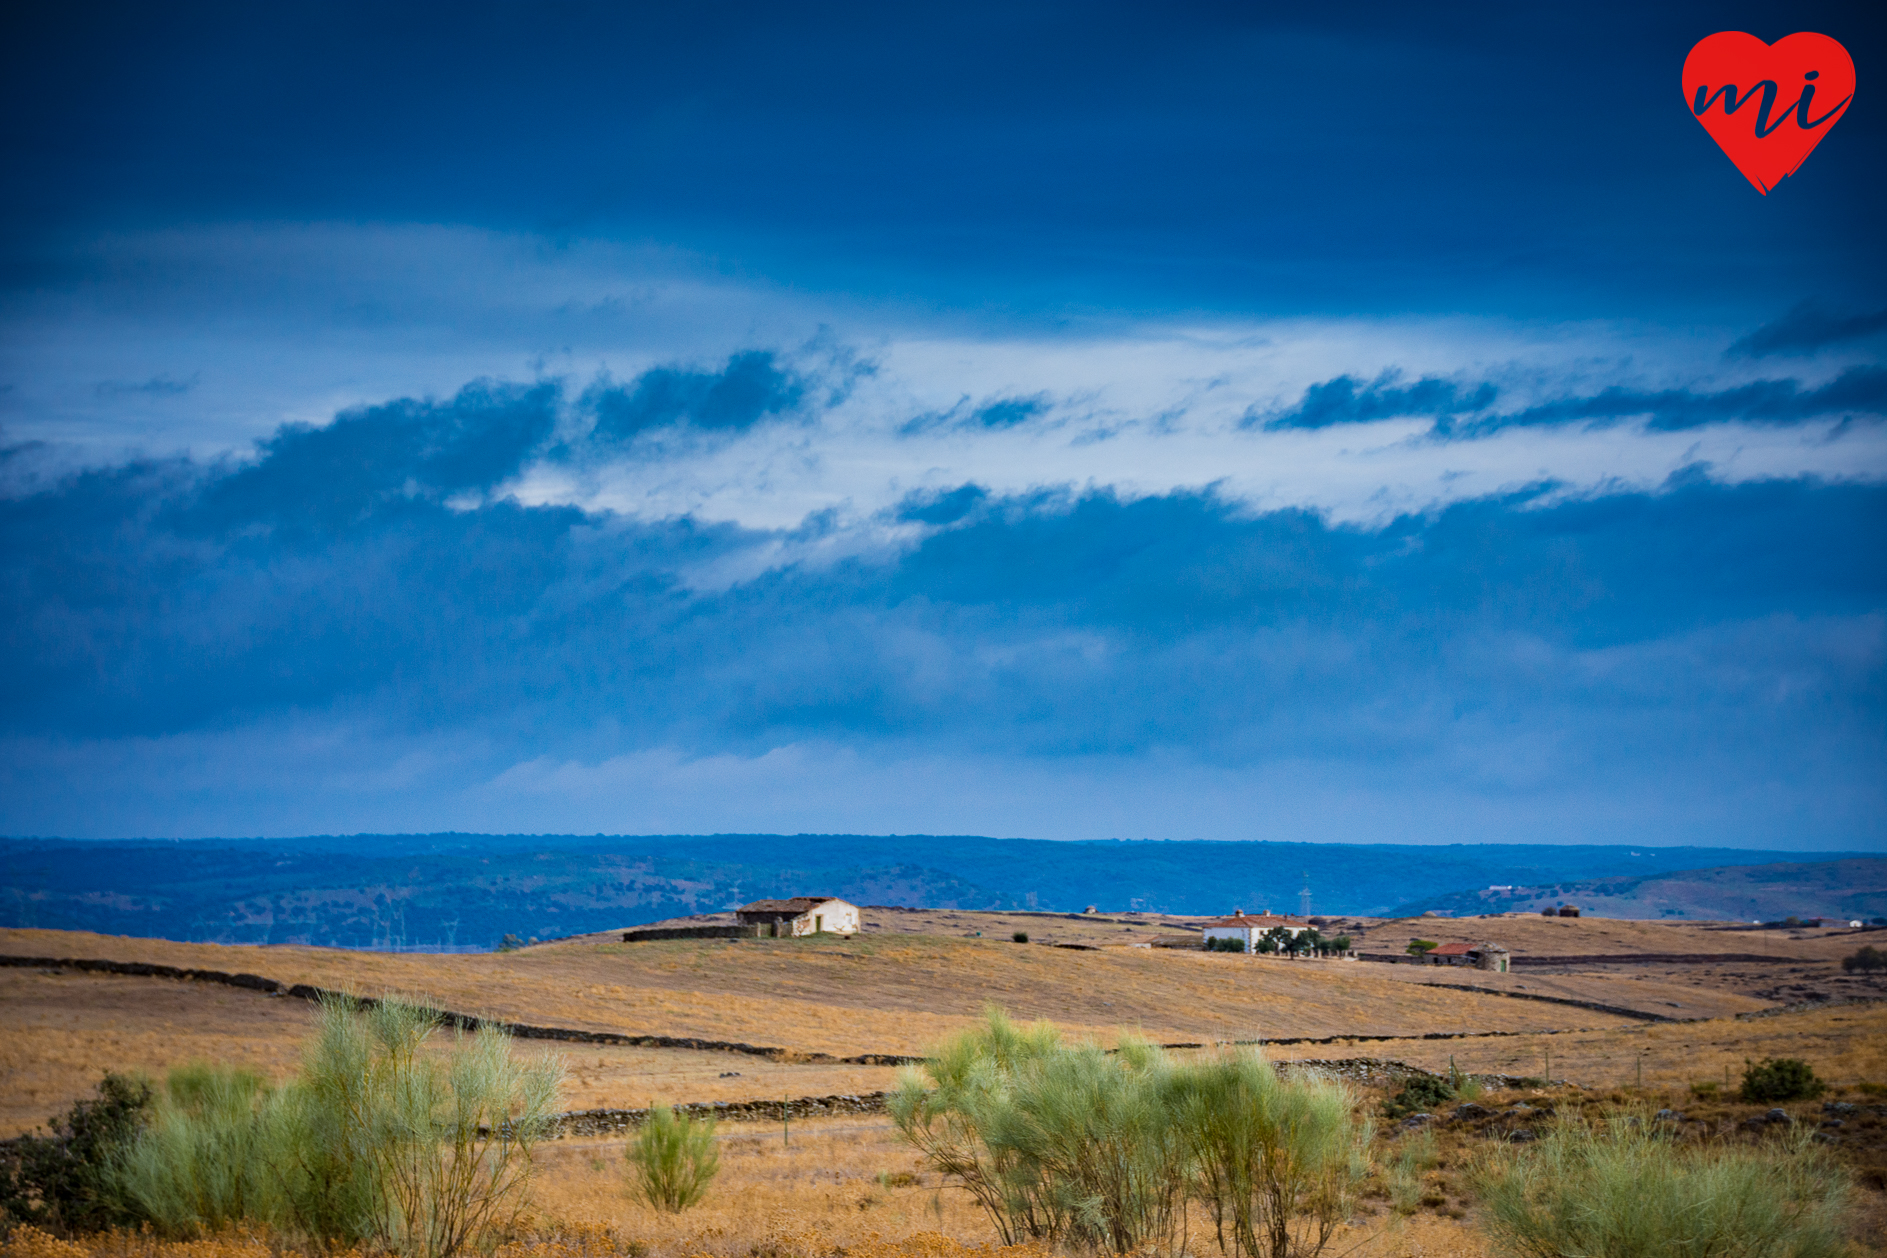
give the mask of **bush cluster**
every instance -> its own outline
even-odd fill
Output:
[[[1870,945],[1866,945],[1841,961],[1844,972],[1852,973],[1857,971],[1868,973],[1887,968],[1887,955]]]
[[[1172,1251],[1188,1198],[1205,1203],[1224,1252],[1252,1258],[1319,1254],[1350,1209],[1366,1168],[1367,1124],[1356,1119],[1351,1099],[1340,1084],[1319,1079],[1283,1080],[1256,1052],[1235,1051],[1182,1066],[1145,1042],[1129,1040],[1112,1054],[1091,1045],[1065,1045],[1049,1024],[1020,1028],[992,1009],[982,1025],[945,1043],[920,1072],[907,1071],[889,1106],[898,1129],[938,1171],[959,1181],[980,1203],[1006,1245],[1033,1241],[1125,1255],[1150,1250]]]
[[[561,1081],[561,1068],[548,1057],[533,1065],[512,1061],[509,1035],[485,1028],[441,1054],[428,1047],[437,1030],[435,1014],[395,999],[364,1007],[336,999],[324,1004],[298,1078],[277,1089],[249,1072],[195,1064],[172,1072],[161,1092],[108,1075],[98,1101],[76,1109],[61,1131],[63,1157],[56,1174],[16,1172],[8,1181],[7,1213],[14,1221],[45,1222],[72,1232],[138,1221],[169,1237],[199,1237],[239,1224],[263,1224],[327,1247],[362,1245],[420,1258],[447,1258],[479,1244],[514,1218]]]
[[[1383,1111],[1386,1118],[1399,1119],[1415,1113],[1431,1112],[1456,1099],[1458,1094],[1457,1088],[1448,1081],[1435,1076],[1416,1075],[1409,1078],[1397,1092],[1384,1103]]]
[[[138,1221],[119,1191],[109,1171],[123,1149],[136,1139],[148,1120],[154,1095],[148,1081],[108,1073],[98,1086],[96,1098],[75,1103],[65,1116],[55,1120],[49,1136],[28,1135],[0,1144],[0,1226],[27,1224],[64,1232],[96,1231]]]
[[[1851,1190],[1846,1176],[1804,1130],[1787,1146],[1700,1147],[1675,1144],[1646,1111],[1614,1113],[1600,1128],[1579,1120],[1558,1123],[1541,1142],[1527,1150],[1500,1149],[1482,1158],[1474,1177],[1486,1229],[1504,1252],[1537,1258],[1600,1254],[1613,1258],[1834,1258],[1849,1251],[1842,1222]]]
[[[1761,1063],[1747,1063],[1738,1098],[1749,1103],[1771,1103],[1819,1097],[1826,1088],[1804,1060],[1765,1058]]]

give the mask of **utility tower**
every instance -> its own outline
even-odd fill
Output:
[[[1299,893],[1300,911],[1300,916],[1307,918],[1311,915],[1312,894],[1310,886],[1310,876],[1308,871],[1304,871],[1304,879],[1305,885]]]

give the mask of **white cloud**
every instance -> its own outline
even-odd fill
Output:
[[[774,348],[814,365],[836,342],[877,363],[844,403],[804,424],[766,424],[731,440],[679,445],[582,474],[539,464],[513,487],[523,500],[607,508],[644,519],[686,515],[768,529],[791,528],[818,511],[856,529],[908,493],[974,481],[1002,494],[1046,486],[1109,487],[1128,497],[1210,485],[1256,509],[1308,505],[1341,520],[1369,521],[1552,479],[1575,493],[1606,486],[1650,487],[1699,460],[1725,481],[1796,475],[1877,479],[1887,472],[1887,429],[1864,423],[1830,442],[1828,424],[1789,429],[1726,425],[1685,433],[1647,433],[1632,427],[1514,431],[1476,442],[1430,443],[1420,420],[1277,434],[1239,430],[1239,416],[1293,403],[1308,385],[1344,373],[1371,379],[1384,370],[1500,384],[1504,407],[1606,387],[1725,387],[1777,369],[1771,364],[1724,360],[1723,348],[1745,329],[1466,319],[1127,320],[1093,316],[1052,328],[787,289],[660,246],[509,235],[456,227],[280,226],[261,224],[99,238],[72,248],[63,282],[12,293],[0,318],[0,366],[12,387],[0,396],[8,440],[53,441],[72,461],[112,461],[131,451],[239,456],[283,422],[326,423],[338,409],[408,395],[448,395],[473,378],[565,377],[575,391],[606,369],[621,381],[663,361],[711,367],[741,348]],[[1038,394],[1050,402],[1042,417],[1002,431],[942,423],[905,436],[910,420]],[[100,390],[99,381],[191,379],[186,392]],[[1837,357],[1811,365],[1822,379],[1843,365]]]

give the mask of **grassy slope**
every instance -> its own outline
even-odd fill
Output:
[[[451,1008],[524,1022],[643,1034],[690,1035],[845,1055],[867,1052],[913,1053],[976,1016],[986,1002],[1097,1035],[1128,1025],[1161,1040],[1415,1033],[1426,1030],[1521,1030],[1605,1023],[1607,1015],[1420,987],[1358,963],[1251,960],[1186,951],[1134,948],[1076,951],[986,939],[880,935],[815,940],[681,941],[629,945],[575,940],[506,954],[444,956],[369,954],[291,947],[233,947],[33,931],[0,931],[0,951],[146,961],[240,971],[368,993],[407,991]]]

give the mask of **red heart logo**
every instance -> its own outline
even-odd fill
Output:
[[[1853,95],[1856,74],[1849,54],[1837,40],[1817,33],[1797,32],[1770,45],[1744,32],[1718,32],[1699,41],[1688,54],[1683,69],[1683,91],[1691,111],[1749,181],[1764,194],[1797,169],[1844,112]]]

